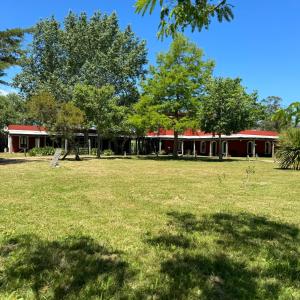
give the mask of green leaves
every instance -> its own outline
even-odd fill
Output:
[[[12,29],[4,31],[0,31],[0,78],[4,76],[5,75],[4,71],[5,69],[15,65],[18,64],[18,63],[20,56],[23,52],[21,49],[21,42],[22,42],[25,31],[21,29],[17,28],[16,29]],[[2,80],[0,80],[0,84],[7,85],[8,85],[8,83]]]
[[[63,25],[53,18],[45,19],[36,24],[33,34],[32,46],[28,49],[28,54],[23,56],[20,62],[22,69],[21,73],[16,76],[14,84],[18,87],[25,96],[32,96],[37,90],[44,89],[49,90],[59,101],[68,101],[72,98],[74,86],[78,83],[100,87],[107,85],[113,85],[120,104],[128,106],[137,101],[138,97],[137,83],[145,74],[144,66],[147,61],[145,42],[138,39],[134,34],[129,26],[123,32],[119,26],[117,17],[115,13],[109,16],[97,12],[89,19],[85,12],[78,15],[71,12],[65,19]]]
[[[281,168],[284,169],[292,168],[296,170],[300,170],[300,128],[290,128],[284,132],[283,133],[280,137],[279,142],[278,149],[276,152],[276,157],[278,161]]]
[[[239,78],[235,79],[225,78],[218,78],[211,81],[207,88],[207,94],[202,104],[200,123],[201,130],[218,134],[224,134],[228,135],[245,129],[250,127],[254,124],[256,119],[257,105],[258,105],[256,101],[257,95],[254,93],[250,95],[246,93],[245,88],[241,85],[241,81]]]
[[[216,17],[219,22],[230,21],[233,19],[232,5],[228,4],[226,0],[219,1],[211,0],[198,0],[194,1],[188,0],[180,0],[168,1],[160,0],[159,4],[161,8],[158,36],[162,39],[166,36],[175,36],[177,31],[183,31],[186,27],[190,26],[193,32],[196,28],[200,31],[204,28],[208,29],[212,19]],[[144,15],[148,10],[151,15],[158,1],[154,0],[137,0],[135,4],[136,12]]]
[[[182,35],[177,35],[170,47],[170,50],[166,53],[160,53],[157,57],[157,67],[150,67],[150,75],[148,79],[142,83],[143,93],[139,102],[135,105],[135,109],[139,116],[137,123],[141,124],[142,128],[150,130],[157,130],[160,128],[172,129],[176,131],[181,132],[188,128],[197,128],[197,116],[200,100],[204,96],[206,83],[210,80],[214,64],[211,60],[203,61],[203,51]]]

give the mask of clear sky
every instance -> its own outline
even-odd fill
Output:
[[[216,60],[215,76],[241,77],[245,86],[251,91],[257,90],[261,99],[270,95],[282,96],[285,105],[291,102],[300,100],[300,19],[299,15],[300,7],[300,0],[227,0],[234,5],[235,19],[229,23],[221,23],[213,22],[209,30],[201,32],[186,33],[198,46],[204,49],[207,57]],[[78,13],[84,11],[90,15],[97,10],[108,13],[117,12],[122,28],[130,23],[137,36],[147,41],[148,53],[148,59],[151,64],[155,64],[155,56],[157,52],[167,50],[171,39],[159,41],[156,36],[158,21],[158,12],[150,16],[141,16],[134,13],[134,0],[11,0],[9,1],[1,1],[0,10],[0,30],[15,27],[29,27],[33,25],[40,19],[53,15],[61,21],[70,10]],[[8,81],[12,78],[19,69],[11,68],[8,72]],[[9,88],[0,87],[3,91]]]

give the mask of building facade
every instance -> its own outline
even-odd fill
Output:
[[[276,142],[278,138],[278,133],[272,131],[250,130],[246,130],[230,135],[222,135],[222,146],[223,156],[228,157],[244,157],[249,156],[253,157],[257,156],[264,157],[272,157],[274,154]],[[198,130],[187,130],[181,135],[179,135],[179,153],[183,155],[218,156],[218,137],[211,134]],[[147,139],[152,141],[152,144],[157,148],[159,152],[168,154],[173,152],[173,148],[174,132],[171,130],[161,130],[158,132],[152,132],[147,135]]]
[[[274,155],[275,145],[278,138],[278,133],[272,131],[246,130],[235,134],[222,136],[222,149],[224,157],[244,157],[248,156],[271,157]],[[8,152],[14,153],[27,151],[35,147],[43,147],[47,146],[56,147],[67,149],[67,142],[58,136],[52,139],[44,127],[27,125],[10,125],[5,129],[6,135],[4,141],[2,141],[2,152],[5,147]],[[214,156],[218,156],[218,137],[211,134],[200,131],[187,130],[181,135],[179,135],[179,147],[178,152],[183,155]],[[162,154],[171,154],[173,151],[174,131],[170,130],[164,130],[162,129],[158,132],[149,132],[143,139],[142,154],[150,154],[154,152],[158,152]],[[112,140],[106,139],[102,139],[102,149],[112,149],[115,154],[123,154],[123,150],[128,154],[136,152],[134,137],[120,137]],[[90,153],[92,149],[97,147],[97,135],[95,130],[91,129],[86,133],[76,133],[76,140],[80,147],[87,147]]]

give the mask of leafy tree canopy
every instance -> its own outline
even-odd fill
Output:
[[[219,22],[225,21],[231,21],[233,18],[232,5],[227,2],[227,0],[137,0],[135,4],[137,14],[142,12],[143,16],[147,11],[151,14],[158,3],[161,8],[159,29],[158,36],[162,38],[169,35],[174,36],[178,30],[183,31],[186,27],[191,26],[192,30],[198,29],[200,31],[204,28],[208,29],[212,19],[216,17]]]
[[[24,101],[21,97],[16,94],[12,93],[5,96],[1,95],[0,96],[0,133],[3,131],[4,127],[5,127],[11,124],[20,124],[24,122],[25,116],[25,105]]]
[[[8,83],[2,80],[1,81],[1,77],[5,76],[5,74],[4,70],[8,68],[17,64],[20,56],[23,52],[21,49],[21,43],[23,39],[24,34],[24,30],[18,29],[19,28],[15,29],[11,29],[4,31],[0,31],[0,84],[8,85]]]
[[[68,140],[70,147],[75,149],[75,155],[76,159],[79,159],[79,152],[78,147],[75,142],[75,137],[74,133],[78,132],[84,126],[85,122],[85,116],[83,112],[70,101],[68,102],[57,101],[51,93],[47,91],[39,91],[28,100],[26,104],[27,112],[28,116],[37,124],[45,126],[49,132],[53,135],[53,138],[62,137],[60,138]],[[68,154],[67,152],[65,156]]]
[[[97,12],[89,19],[85,13],[78,15],[70,12],[64,21],[63,27],[54,17],[41,21],[34,26],[32,43],[27,52],[22,58],[20,62],[22,70],[15,78],[14,83],[26,96],[31,96],[38,90],[48,90],[58,101],[68,101],[72,99],[74,87],[78,83],[95,86],[99,88],[106,85],[113,85],[120,104],[129,105],[138,99],[137,83],[145,74],[144,66],[147,61],[145,43],[136,37],[129,26],[123,32],[120,28],[117,17],[115,13],[109,16]]]
[[[177,156],[177,143],[178,134],[188,128],[195,128],[197,125],[196,117],[199,105],[199,99],[205,94],[205,85],[211,78],[214,62],[210,60],[203,60],[203,51],[182,35],[177,35],[170,47],[170,50],[166,53],[162,53],[157,56],[157,67],[150,66],[150,75],[148,79],[142,83],[143,94],[140,100],[135,107],[139,117],[134,117],[134,122],[145,128],[150,130],[162,128],[173,129],[175,134],[174,145],[174,155]]]
[[[241,79],[221,78],[216,78],[209,83],[207,90],[207,95],[205,99],[202,103],[200,122],[200,128],[206,132],[210,132],[219,136],[219,157],[222,158],[221,141],[221,134],[229,135],[251,127],[256,121],[258,110],[257,97],[256,93],[251,94],[247,94],[244,87],[241,84]]]
[[[283,100],[279,97],[275,96],[269,96],[261,101],[260,103],[261,107],[261,117],[257,125],[260,129],[265,130],[272,130],[279,131],[280,129],[280,123],[279,121],[274,119],[274,114],[275,116],[276,112],[282,108],[281,104]]]
[[[290,127],[300,127],[300,102],[293,102],[286,108],[282,108],[278,110],[274,113],[272,117],[272,121],[277,123],[278,125],[278,130],[282,130],[286,129]]]

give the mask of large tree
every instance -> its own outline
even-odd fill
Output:
[[[20,56],[23,52],[21,49],[21,43],[23,39],[24,34],[24,30],[16,28],[17,29],[11,29],[4,31],[0,31],[0,80],[0,84],[8,85],[7,81],[1,80],[1,76],[2,77],[6,75],[4,71],[4,70],[17,64],[20,57]]]
[[[261,101],[262,115],[258,123],[258,127],[264,130],[275,130],[279,131],[280,129],[280,122],[275,118],[274,120],[274,116],[277,112],[279,110],[282,108],[281,103],[282,103],[282,99],[280,97],[276,96],[271,96],[267,97]]]
[[[203,60],[203,51],[182,35],[177,35],[170,47],[170,50],[166,53],[162,53],[157,56],[157,66],[150,66],[150,75],[148,79],[142,83],[143,93],[140,100],[136,105],[136,111],[140,117],[139,123],[149,130],[164,128],[174,130],[174,141],[173,154],[176,158],[178,154],[178,135],[188,128],[194,128],[197,126],[196,119],[200,98],[203,97],[206,83],[210,80],[214,64],[213,60]]]
[[[79,147],[76,141],[76,132],[82,129],[85,124],[85,116],[83,112],[70,101],[66,102],[56,100],[54,96],[49,91],[40,91],[28,99],[26,105],[28,117],[36,124],[45,126],[53,139],[61,138],[63,140],[67,140],[68,144],[68,151],[64,155],[63,160],[69,153],[72,148],[75,152],[75,159],[80,161],[79,152]]]
[[[74,86],[79,83],[95,86],[99,88],[106,85],[113,85],[120,104],[129,105],[138,99],[137,83],[145,74],[144,66],[147,61],[146,56],[145,42],[138,39],[134,34],[129,26],[121,30],[115,13],[109,16],[97,12],[89,19],[85,13],[77,15],[71,12],[65,19],[63,26],[53,17],[38,22],[33,30],[32,43],[27,52],[22,58],[20,62],[22,70],[16,77],[14,83],[24,95],[30,96],[38,90],[42,89],[50,91],[57,100],[68,101],[72,99]]]
[[[161,8],[160,15],[160,20],[158,36],[162,38],[169,35],[174,36],[178,30],[183,31],[186,27],[190,26],[193,32],[196,28],[200,31],[204,28],[208,28],[212,20],[216,17],[219,22],[225,21],[223,20],[230,21],[233,19],[232,5],[226,0],[137,0],[135,4],[136,12],[144,14],[147,12],[152,13],[158,3]]]
[[[286,108],[282,108],[278,110],[274,113],[272,117],[272,121],[277,123],[278,125],[278,130],[280,131],[286,129],[290,127],[300,127],[300,102],[293,102]]]
[[[4,95],[0,95],[0,135],[1,133],[5,127],[11,124],[19,124],[24,122],[25,118],[25,103],[23,99],[19,96],[17,94],[11,93],[13,94]]]
[[[120,124],[122,124],[122,119],[126,116],[125,112],[124,107],[118,105],[118,99],[113,95],[115,94],[114,87],[109,85],[98,88],[93,86],[80,84],[75,86],[74,97],[74,101],[77,106],[84,112],[86,116],[89,121],[89,126],[96,126],[98,138],[97,145],[97,157],[100,158],[101,148],[101,138],[113,135],[120,132]]]
[[[222,135],[229,135],[248,128],[254,125],[256,120],[258,108],[256,93],[248,94],[245,89],[241,84],[241,79],[221,78],[216,78],[209,83],[207,90],[207,94],[202,104],[201,110],[200,125],[201,129],[218,136],[219,144],[219,159],[221,160],[223,155],[222,152]]]

